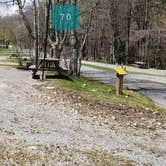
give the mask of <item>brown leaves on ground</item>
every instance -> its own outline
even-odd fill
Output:
[[[123,126],[136,127],[140,127],[146,129],[156,130],[157,128],[161,128],[166,129],[166,125],[165,122],[166,116],[157,111],[147,108],[133,108],[123,104],[115,105],[109,103],[105,103],[101,101],[98,101],[92,98],[90,98],[84,95],[77,94],[76,92],[64,90],[64,89],[57,87],[51,83],[47,83],[39,86],[35,86],[36,89],[40,91],[44,95],[40,96],[49,103],[59,103],[57,102],[70,103],[72,106],[72,111],[93,118],[98,121],[99,121],[104,124],[108,124],[110,120],[111,121],[115,121],[119,123],[119,125]]]
[[[107,165],[111,166],[118,165],[129,166],[133,166],[136,164],[132,161],[129,161],[124,159],[121,157],[114,157],[111,153],[106,151],[92,150],[80,150],[67,147],[69,146],[55,145],[26,145],[25,142],[19,142],[16,140],[12,139],[1,142],[0,143],[0,165],[16,165],[25,166],[38,165],[45,166],[49,165],[54,166],[59,164],[62,165],[75,166],[82,165],[86,165],[99,166],[103,165],[107,166]]]

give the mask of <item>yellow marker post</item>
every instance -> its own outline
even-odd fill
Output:
[[[123,93],[123,81],[124,75],[127,75],[127,73],[123,68],[117,67],[119,68],[115,68],[117,78],[116,76],[115,90],[116,88],[116,95],[119,95]]]

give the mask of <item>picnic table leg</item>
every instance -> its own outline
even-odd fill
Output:
[[[46,78],[45,69],[46,67],[47,69],[47,62],[46,61],[42,61],[41,65],[42,73],[42,79],[45,79]]]
[[[56,71],[57,71],[60,76],[61,74],[60,67],[59,66],[59,62],[54,62],[55,70]]]

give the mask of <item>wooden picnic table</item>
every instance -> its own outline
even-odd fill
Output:
[[[39,58],[39,63],[37,67],[37,69],[35,65],[31,66],[30,69],[32,69],[33,73],[33,75],[37,75],[36,74],[39,70],[43,70],[43,67],[45,71],[56,71],[60,74],[62,69],[59,65],[59,64],[61,60],[56,58],[49,58],[43,59],[45,58]]]
[[[39,68],[43,69],[43,67],[46,69],[50,70],[54,70],[58,71],[60,68],[59,64],[61,60],[56,58],[49,58],[43,59],[45,58],[40,58],[39,61]]]

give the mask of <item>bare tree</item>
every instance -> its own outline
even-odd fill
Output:
[[[46,3],[46,10],[47,8],[46,17],[46,29],[45,36],[44,51],[44,63],[45,65],[45,61],[47,54],[47,50],[48,40],[49,26],[50,14],[51,0],[47,0]],[[45,66],[43,66],[42,75],[42,81],[44,78],[44,72],[45,68],[44,70]]]
[[[97,0],[93,6],[91,8],[89,12],[89,18],[87,27],[85,29],[83,34],[82,35],[80,45],[79,50],[78,65],[77,63],[78,67],[77,72],[77,76],[80,76],[81,65],[81,61],[83,57],[83,52],[85,48],[85,44],[86,44],[90,29],[92,24],[93,14],[93,13],[100,1],[101,0]]]

